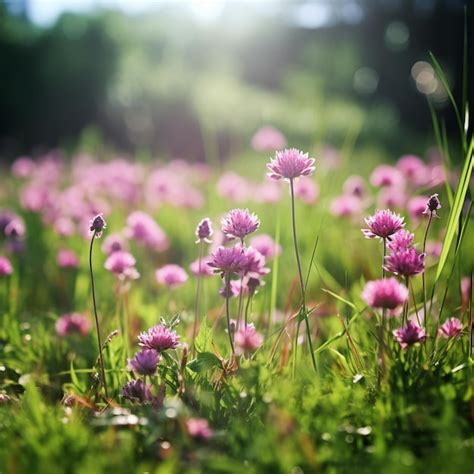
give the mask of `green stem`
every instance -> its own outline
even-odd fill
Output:
[[[229,298],[230,300],[228,293],[230,282],[230,276],[229,272],[226,272],[225,277],[225,285],[224,289],[225,293],[225,302],[226,314],[227,326],[232,355],[233,357],[235,353],[233,340],[230,322],[229,305]]]
[[[427,319],[428,317],[427,312],[426,293],[425,272],[424,270],[422,273],[422,285],[423,297],[424,319],[424,323],[425,329],[427,326]],[[430,214],[427,226],[425,232],[423,242],[423,249],[422,251],[425,255],[426,244],[428,233],[432,220],[433,213],[431,211]],[[425,269],[426,271],[426,266]]]
[[[193,357],[196,351],[195,345],[195,341],[197,333],[197,327],[199,318],[200,304],[201,282],[202,257],[203,251],[203,244],[202,240],[199,244],[198,263],[198,269],[197,282],[195,304],[195,310],[194,314],[195,314],[193,326],[193,333],[192,337],[193,345],[192,343],[193,351]]]

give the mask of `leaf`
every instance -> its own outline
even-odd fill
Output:
[[[210,351],[212,347],[212,328],[208,325],[207,321],[207,317],[204,317],[201,323],[198,334],[196,338],[195,345],[197,352],[202,353]]]
[[[199,373],[205,372],[210,370],[221,365],[219,358],[215,354],[211,352],[202,352],[197,355],[197,357],[188,363],[187,367],[194,372]]]
[[[351,302],[347,300],[342,297],[331,291],[326,289],[322,289],[322,291],[331,295],[342,302],[354,309],[356,309],[356,306]]]

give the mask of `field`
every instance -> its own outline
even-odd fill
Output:
[[[2,173],[0,227],[2,232],[0,366],[0,472],[8,473],[185,473],[422,472],[472,473],[474,449],[474,409],[472,347],[472,287],[473,249],[470,187],[473,142],[462,147],[463,162],[451,165],[445,150],[433,147],[423,156],[390,157],[373,148],[354,143],[340,149],[316,146],[307,153],[289,148],[278,130],[263,128],[240,155],[221,165],[165,159],[125,160],[102,151],[93,155],[82,152],[64,159],[57,149],[34,161],[21,157]]]

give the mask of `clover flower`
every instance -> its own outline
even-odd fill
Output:
[[[397,329],[392,332],[395,338],[400,345],[403,350],[410,346],[416,343],[423,343],[426,338],[426,331],[413,321],[409,320],[405,326]]]
[[[67,249],[59,249],[56,259],[57,263],[60,268],[77,268],[79,265],[79,259],[75,252],[71,250]]]
[[[398,251],[405,250],[411,247],[415,235],[404,229],[402,229],[391,236],[388,241],[387,247],[392,251]]]
[[[259,348],[263,343],[263,336],[257,332],[253,324],[246,324],[248,325],[241,324],[237,329],[234,336],[235,346],[237,356],[238,355],[247,354],[253,352]]]
[[[277,180],[282,179],[292,180],[301,176],[308,176],[312,174],[315,168],[314,164],[315,160],[314,158],[309,158],[308,154],[294,148],[277,151],[275,157],[266,165],[269,170],[268,176],[273,179]]]
[[[94,234],[96,238],[100,238],[104,229],[105,229],[107,225],[106,222],[103,217],[103,214],[99,214],[94,217],[94,218],[90,220],[90,224],[89,231]]]
[[[114,274],[121,280],[133,280],[139,278],[139,274],[135,267],[136,259],[130,253],[123,251],[118,251],[112,253],[106,260],[104,265],[105,269]]]
[[[151,385],[147,384],[141,379],[133,380],[126,383],[122,389],[122,397],[134,403],[145,403],[153,401],[153,397],[151,391]]]
[[[196,439],[203,440],[207,440],[211,438],[214,434],[213,430],[209,427],[209,423],[206,419],[198,418],[189,418],[186,422],[186,427],[188,432],[190,436]]]
[[[176,349],[179,345],[179,337],[176,332],[168,328],[163,323],[152,327],[147,331],[141,333],[138,337],[139,345],[147,349],[152,349],[158,352],[161,352],[170,349]]]
[[[368,227],[367,229],[361,229],[366,238],[374,238],[378,237],[384,239],[388,238],[400,230],[405,226],[404,218],[399,215],[394,213],[387,209],[383,210],[377,210],[373,216],[370,216],[364,220]]]
[[[212,223],[210,219],[206,217],[200,221],[196,229],[195,233],[197,237],[196,243],[202,242],[211,243],[210,237],[214,234],[213,233]]]
[[[256,214],[250,213],[248,209],[233,209],[226,214],[221,220],[221,226],[223,234],[229,239],[238,239],[243,240],[245,236],[256,231],[260,227],[260,222]]]
[[[176,288],[180,286],[186,282],[188,278],[186,271],[178,265],[174,264],[168,264],[158,269],[155,274],[156,279],[158,283],[171,288]]]
[[[245,271],[245,267],[247,263],[247,256],[242,252],[242,248],[239,246],[228,248],[221,246],[211,255],[211,261],[207,264],[216,270],[213,271],[223,274],[221,275],[234,273],[241,275]]]
[[[438,194],[435,194],[431,195],[426,203],[426,206],[424,211],[423,214],[430,216],[432,216],[437,217],[437,213],[436,211],[442,207],[439,199]]]
[[[154,375],[156,372],[160,357],[158,353],[154,350],[150,349],[142,349],[141,351],[137,352],[133,358],[128,360],[128,369],[133,371],[138,374],[143,375]]]
[[[409,248],[400,250],[389,253],[391,254],[385,257],[385,264],[384,268],[388,271],[395,274],[407,277],[414,276],[423,272],[425,267],[424,261],[425,257],[425,253],[418,253],[415,248]]]
[[[463,329],[463,324],[458,318],[452,317],[445,321],[440,327],[438,331],[438,335],[445,338],[450,338],[457,337],[461,336]]]
[[[368,282],[365,286],[361,296],[364,301],[370,306],[374,308],[386,309],[393,310],[402,305],[408,300],[408,289],[395,278],[391,278],[381,279]]]
[[[0,276],[8,276],[12,274],[13,272],[13,267],[11,263],[7,257],[1,256],[0,257]]]
[[[82,314],[78,313],[68,313],[63,315],[57,320],[55,325],[56,333],[61,337],[65,337],[70,335],[76,333],[82,336],[88,335],[91,329],[91,324],[88,318]]]

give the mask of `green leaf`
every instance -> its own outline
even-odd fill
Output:
[[[197,357],[188,363],[187,367],[194,372],[199,373],[205,372],[220,366],[220,361],[218,357],[214,353],[210,352],[202,352],[197,355]]]
[[[195,345],[197,352],[202,353],[210,351],[212,344],[212,328],[208,325],[207,321],[207,317],[204,317],[201,323],[198,334],[196,338]]]
[[[322,289],[324,292],[329,294],[347,305],[354,309],[356,309],[356,306],[351,302],[347,300],[342,297],[331,291],[326,289]]]

